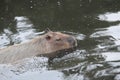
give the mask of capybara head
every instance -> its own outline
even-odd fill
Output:
[[[58,50],[58,52],[62,50],[67,50],[75,47],[76,45],[77,47],[77,42],[75,38],[76,37],[74,37],[70,35],[59,32],[54,32],[49,30],[43,35],[39,36],[36,38],[28,42],[22,44],[11,46],[7,48],[0,50],[0,63],[11,62],[12,62],[25,58],[33,56],[45,56],[51,58],[53,58],[59,55],[57,52]]]
[[[44,45],[43,49],[46,50],[43,52],[47,53],[50,53],[55,52],[60,50],[69,49],[77,46],[77,42],[75,38],[76,37],[74,37],[71,35],[66,34],[59,32],[54,32],[49,30],[45,35],[44,34],[42,38],[44,38],[43,42],[44,44],[42,45]]]

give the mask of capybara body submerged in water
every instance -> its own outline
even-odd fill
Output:
[[[54,32],[49,30],[47,33],[36,38],[31,40],[31,41],[24,43],[11,46],[4,49],[1,49],[0,52],[0,63],[12,63],[18,60],[20,60],[26,58],[35,56],[39,55],[43,56],[52,57],[56,56],[58,54],[51,54],[54,52],[61,50],[72,48],[76,46],[77,44],[76,40],[73,36],[61,33],[62,32]]]

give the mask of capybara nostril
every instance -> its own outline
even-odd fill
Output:
[[[77,42],[74,37],[69,37],[68,39],[67,37],[67,41],[71,44],[70,45],[74,47],[77,46]]]

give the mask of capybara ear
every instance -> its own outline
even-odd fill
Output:
[[[46,40],[50,40],[51,38],[51,36],[50,35],[46,35],[45,39],[46,37]]]
[[[49,28],[46,28],[45,31],[45,33],[52,32]]]

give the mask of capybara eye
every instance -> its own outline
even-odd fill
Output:
[[[61,39],[62,38],[58,38],[57,40],[56,38],[56,41],[60,41]]]
[[[46,38],[46,40],[50,40],[51,38],[51,36],[47,35]]]

